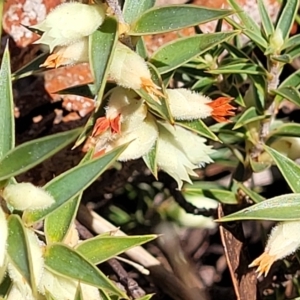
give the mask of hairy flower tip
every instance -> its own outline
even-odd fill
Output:
[[[189,175],[198,176],[193,170],[203,166],[204,164],[212,162],[212,159],[208,156],[215,151],[210,147],[205,144],[206,140],[194,133],[179,126],[175,125],[174,127],[169,124],[160,122],[159,125],[159,135],[157,147],[157,163],[160,168],[174,178],[177,182],[179,190],[181,189],[184,181],[192,183]]]
[[[159,101],[158,97],[164,97],[163,93],[159,90],[160,88],[156,85],[154,83],[151,78],[151,74],[144,59],[131,49],[120,42],[117,43],[110,67],[109,72],[111,78],[119,85],[125,88],[136,89],[143,89],[155,99],[153,100]]]
[[[105,10],[103,5],[88,5],[76,2],[70,2],[61,4],[48,14],[44,21],[31,27],[43,32],[43,34],[41,38],[35,42],[49,45],[51,53],[56,46],[69,45],[79,40],[92,34],[103,22],[105,18]]]
[[[32,230],[26,228],[25,231],[28,243],[29,257],[30,261],[32,261],[32,265],[33,277],[35,282],[34,285],[38,286],[42,277],[44,270],[44,262],[42,250],[41,246],[43,245],[36,235]],[[8,271],[9,275],[15,286],[18,291],[23,295],[24,299],[36,299],[33,297],[31,288],[29,284],[24,278],[22,274],[19,271],[13,264],[9,263],[8,266]],[[17,293],[17,291],[14,292]]]
[[[115,148],[116,147],[128,143],[130,144],[127,147],[118,158],[119,161],[125,161],[137,159],[141,157],[150,151],[154,144],[158,136],[158,131],[157,126],[155,120],[151,115],[147,115],[143,121],[137,126],[134,118],[130,118],[122,124],[122,134],[118,135],[114,139],[108,140],[104,135],[104,139],[100,138],[97,143],[95,152],[104,153]]]
[[[48,207],[52,205],[55,201],[51,195],[41,188],[37,187],[30,183],[20,183],[16,184],[12,184],[5,187],[2,194],[3,198],[11,205],[17,210],[34,210],[43,209]]]
[[[104,133],[105,131],[110,130],[112,134],[121,133],[121,124],[128,120],[131,120],[131,122],[135,122],[137,126],[144,120],[147,114],[147,108],[143,101],[134,91],[125,89],[120,87],[118,87],[113,90],[107,105],[105,108],[106,112],[105,117],[101,117],[97,119],[93,130],[92,135],[96,137]]]
[[[52,68],[56,68],[63,65],[70,65],[88,62],[89,58],[88,51],[89,53],[88,42],[88,38],[83,38],[78,41],[69,45],[65,46],[59,46],[55,48],[53,53],[48,56],[46,60],[40,67]]]
[[[190,120],[201,119],[209,117],[212,113],[213,109],[209,106],[207,104],[211,102],[210,98],[198,93],[186,89],[180,88],[182,89],[168,89],[166,90],[168,98],[169,105],[172,116],[177,120]]]
[[[233,106],[228,103],[232,100],[234,99],[231,97],[220,97],[218,98],[207,104],[207,105],[213,109],[212,114],[211,112],[211,117],[217,121],[218,122],[228,122],[228,120],[226,117],[235,115],[233,111],[231,111],[237,109]]]
[[[44,295],[49,294],[55,299],[64,300],[75,299],[76,292],[79,284],[77,280],[70,279],[51,272],[49,269],[45,269],[43,276],[38,287],[39,292]],[[100,300],[102,299],[99,292],[98,288],[82,283],[80,283],[82,294],[83,300]]]
[[[5,261],[6,253],[6,245],[8,234],[8,228],[5,214],[1,207],[0,208],[0,233],[1,231],[0,238],[0,268],[4,265]]]
[[[282,222],[273,228],[270,235],[268,240],[263,254],[252,262],[248,267],[258,267],[256,271],[258,273],[258,277],[264,274],[266,277],[273,263],[277,260],[282,259],[291,254],[295,252],[300,246],[300,221],[288,221],[286,222]]]

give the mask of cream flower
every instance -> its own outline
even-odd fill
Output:
[[[144,59],[131,49],[120,42],[117,43],[109,70],[110,77],[119,85],[126,88],[137,89],[143,89],[156,100],[158,101],[158,97],[164,97],[164,95],[159,91],[159,87],[155,85],[151,78],[151,74]]]
[[[44,294],[48,291],[55,299],[64,300],[74,299],[78,285],[78,281],[63,277],[53,273],[49,270],[45,269],[39,287],[38,285],[39,293]],[[82,291],[83,291],[82,295],[84,300],[100,300],[102,299],[99,292],[97,288],[86,284],[80,283]]]
[[[216,121],[221,122],[227,121],[225,117],[233,115],[235,114],[229,110],[236,109],[227,103],[232,100],[231,98],[221,97],[213,101],[210,98],[199,93],[193,92],[193,91],[181,88],[181,89],[166,89],[170,110],[173,117],[178,120],[190,120],[201,119],[206,118],[210,116],[214,118]]]
[[[56,46],[69,45],[79,40],[92,34],[103,22],[105,18],[105,11],[103,5],[90,5],[74,2],[64,3],[60,5],[48,14],[45,20],[38,24],[30,27],[44,32],[41,38],[34,43],[41,43],[49,45],[51,53]]]
[[[0,208],[0,233],[1,231],[0,238],[0,268],[4,266],[6,254],[7,241],[8,233],[8,229],[6,217],[1,207]]]
[[[156,157],[158,166],[164,171],[174,178],[177,182],[179,190],[181,189],[184,181],[192,183],[189,175],[198,176],[193,170],[202,166],[206,163],[212,162],[212,159],[208,156],[215,151],[205,144],[206,140],[194,133],[179,126],[175,125],[174,127],[169,124],[160,122],[159,127],[159,135],[157,149],[157,155]]]
[[[86,38],[83,38],[76,42],[66,46],[57,46],[52,54],[48,56],[46,60],[40,67],[52,68],[56,68],[62,65],[68,65],[80,63],[88,62],[89,59],[88,42],[89,44],[87,36]]]
[[[51,195],[41,188],[37,187],[30,183],[19,183],[17,184],[11,184],[5,187],[2,193],[3,198],[11,205],[17,210],[34,210],[46,208],[52,205],[55,201]]]
[[[300,221],[289,221],[285,222],[282,222],[273,228],[270,235],[265,248],[264,253],[252,262],[248,267],[253,267],[258,266],[256,272],[258,273],[258,277],[264,274],[267,275],[273,263],[277,260],[282,259],[291,254],[295,252],[300,246]]]

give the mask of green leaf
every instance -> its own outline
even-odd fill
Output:
[[[139,246],[152,240],[158,237],[155,235],[131,236],[103,236],[101,235],[96,237],[89,239],[81,243],[76,247],[76,251],[83,255],[87,260],[94,264],[99,264],[132,248],[136,246]]]
[[[282,50],[293,47],[298,46],[300,45],[300,34],[297,34],[291,37],[287,40],[282,48]],[[287,52],[288,54],[288,51]]]
[[[176,124],[180,126],[190,130],[200,135],[215,141],[220,141],[216,135],[209,129],[203,121],[199,119],[200,120],[190,121],[176,121],[175,125]]]
[[[101,27],[92,34],[89,39],[90,55],[90,64],[94,79],[95,90],[97,95],[97,107],[99,107],[101,103],[106,81],[108,75],[109,67],[114,51],[115,45],[117,41],[118,37],[117,30],[118,32],[118,24],[115,18],[107,17]]]
[[[262,21],[262,25],[267,38],[271,36],[273,34],[274,30],[274,28],[273,23],[271,19],[270,14],[267,9],[265,2],[262,0],[258,0],[257,2],[260,15]]]
[[[72,225],[77,213],[78,208],[83,193],[79,193],[79,194],[70,200],[63,204],[56,210],[54,214],[51,214],[46,217],[44,224],[44,230],[46,238],[47,244],[58,242],[62,242],[69,231]],[[89,151],[80,162],[80,165],[88,161],[92,158],[92,152],[94,151]]]
[[[146,165],[149,169],[153,175],[157,180],[158,176],[157,171],[158,173],[157,166],[156,156],[157,150],[157,142],[156,140],[155,144],[147,154],[143,156],[143,159]]]
[[[252,122],[266,118],[266,116],[258,114],[255,107],[251,107],[247,109],[238,120],[235,125],[233,129],[234,130],[246,125]]]
[[[139,18],[141,14],[145,11],[149,9],[155,5],[155,0],[139,0],[138,5],[136,1],[137,0],[126,0],[124,4],[123,11],[123,15],[126,23],[131,24],[138,18]]]
[[[300,133],[300,124],[292,123],[287,123],[280,126],[271,132],[269,136],[284,136],[299,137]]]
[[[98,269],[91,264],[81,255],[74,250],[62,244],[53,244],[46,247],[44,257],[47,268],[54,272],[69,278],[78,280],[81,282],[95,286],[101,289],[107,290],[114,294],[127,299],[126,295],[122,292]]]
[[[61,90],[57,91],[56,94],[67,95],[71,94],[72,95],[76,95],[86,97],[92,99],[94,98],[95,94],[94,85],[90,84],[82,84],[84,85],[79,85]]]
[[[51,214],[46,217],[44,227],[47,244],[58,242],[62,242],[66,236],[69,231],[73,221],[74,221],[82,195],[82,193],[81,193],[70,200],[61,205],[58,209],[56,209],[55,213]]]
[[[172,5],[168,6],[159,6],[148,10],[141,15],[132,25],[130,30],[129,35],[145,35],[161,33],[177,30],[188,27],[195,26],[199,24],[210,22],[210,21],[223,18],[233,13],[231,10],[226,10],[207,8],[202,7],[194,5]]]
[[[242,26],[238,24],[230,18],[225,18],[227,22],[237,29],[241,29],[243,30],[243,34],[247,35],[249,38],[259,46],[263,47],[265,50],[268,46],[267,42],[263,37],[261,33],[260,29],[256,22],[241,8],[235,0],[228,0],[228,2],[237,13],[237,15],[241,22],[240,23],[244,25]]]
[[[300,106],[300,94],[298,90],[298,89],[293,86],[290,86],[286,87],[281,87],[275,90],[272,90],[272,92],[292,102],[298,106]]]
[[[291,61],[296,58],[300,55],[300,45],[296,45],[298,46],[292,47],[286,50],[286,54],[287,54],[290,60]]]
[[[299,88],[300,86],[300,69],[293,73],[282,82],[281,83],[279,86],[279,89],[285,87],[289,87],[291,86],[295,88]]]
[[[286,4],[285,5],[281,13],[277,23],[276,26],[276,30],[280,29],[282,36],[283,40],[285,40],[288,38],[291,29],[295,20],[295,17],[297,13],[299,5],[299,0],[290,0],[283,2]]]
[[[238,63],[236,64],[232,64],[221,66],[220,66],[216,69],[212,70],[208,70],[207,73],[214,74],[241,74],[262,75],[266,75],[266,73],[265,69],[260,66],[255,64],[245,63]]]
[[[289,186],[294,193],[300,193],[300,179],[299,181],[300,173],[300,166],[295,163],[295,162],[283,155],[277,151],[265,145],[265,149],[272,158],[276,164],[281,173],[287,182]]]
[[[8,44],[7,44],[4,52],[1,65],[0,76],[0,159],[2,159],[6,154],[9,151],[13,148],[15,143],[14,110],[14,105],[12,91],[12,85],[10,65],[10,57],[8,48]],[[1,3],[0,6],[1,9]]]
[[[166,73],[186,63],[195,57],[224,42],[229,40],[233,37],[239,33],[239,31],[232,31],[230,32],[225,32],[206,34],[197,35],[189,37],[180,38],[176,40],[166,44],[158,49],[151,57],[150,62],[156,66],[161,74]]]
[[[137,299],[138,300],[149,300],[155,295],[153,294],[148,294],[142,297]]]
[[[240,220],[272,220],[276,221],[295,220],[300,220],[300,194],[287,194],[281,196],[275,197],[246,208],[237,212],[216,220],[216,221],[220,222],[224,222]]]
[[[33,211],[26,211],[23,215],[23,219],[28,226],[44,218],[49,214],[54,212],[58,208],[72,198],[85,189],[105,171],[118,157],[127,146],[127,143],[113,150],[98,158],[83,164],[79,165],[60,175],[56,177],[44,186],[45,190],[49,192],[55,200],[55,203],[50,207],[46,209]]]
[[[25,143],[20,145],[8,152],[4,158],[0,162],[0,181],[20,174],[30,169],[59,151],[75,140],[81,130],[79,129],[69,131],[52,135],[34,140]]]
[[[137,54],[139,54],[142,58],[147,59],[148,55],[147,49],[145,43],[143,39],[143,37],[139,37],[136,46],[136,50]]]
[[[192,185],[186,184],[182,190],[185,193],[187,193],[192,195],[196,194],[197,195],[202,195],[209,198],[214,199],[222,203],[227,204],[237,204],[237,199],[234,193],[225,189],[221,186],[210,184],[212,183],[202,182],[197,182]]]
[[[23,225],[21,220],[18,215],[11,215],[8,219],[8,230],[9,232],[7,242],[7,253],[9,257],[9,262],[11,262],[14,266],[18,270],[25,280],[33,290],[33,292],[36,291],[34,275],[33,274],[33,269],[30,252],[27,239]]]

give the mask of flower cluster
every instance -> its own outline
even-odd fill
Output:
[[[124,152],[120,155],[119,160],[123,161],[140,158],[147,154],[154,148],[156,152],[156,162],[159,168],[163,170],[176,180],[180,189],[184,181],[191,182],[189,175],[197,176],[194,170],[212,161],[209,155],[213,153],[213,149],[205,144],[206,139],[187,129],[183,128],[180,124],[172,125],[162,120],[158,121],[149,113],[145,101],[138,96],[135,92],[117,86],[112,93],[108,102],[105,116],[97,119],[92,135],[95,139],[95,147],[96,155],[100,155],[114,148],[119,145],[131,142]],[[184,89],[178,89],[174,90],[167,90],[168,100],[171,112],[175,119],[182,120],[191,120],[203,118],[210,116],[219,119],[232,114],[233,107],[227,103],[230,99],[226,98],[219,100],[213,101],[207,97]],[[217,101],[221,102],[222,109],[212,104]]]
[[[295,252],[300,246],[300,221],[288,221],[286,222],[282,222],[273,228],[270,235],[265,248],[264,253],[253,261],[248,267],[253,267],[257,266],[258,277],[264,274],[266,277],[273,263],[277,260],[282,259]]]
[[[32,263],[33,285],[36,286],[37,291],[33,291],[31,287],[9,257],[9,253],[7,253],[7,241],[9,234],[7,219],[4,211],[0,206],[0,226],[1,230],[0,241],[0,283],[4,278],[7,272],[12,282],[12,284],[7,299],[10,300],[24,300],[47,299],[43,296],[47,294],[54,297],[54,299],[61,299],[63,300],[74,299],[79,283],[84,293],[84,299],[100,300],[101,297],[97,288],[86,284],[80,283],[76,280],[65,278],[45,268],[43,256],[45,245],[38,237],[32,229],[24,228],[26,238],[28,246],[28,258]],[[24,211],[27,210],[33,210],[46,208],[53,204],[55,200],[44,190],[29,183],[8,184],[4,189],[1,194],[5,204],[13,209]],[[78,234],[76,229],[72,226],[64,241],[70,246],[73,247],[78,244]]]

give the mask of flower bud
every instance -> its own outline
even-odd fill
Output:
[[[112,60],[109,70],[109,74],[112,79],[119,85],[126,88],[137,89],[143,89],[156,100],[158,100],[157,96],[158,97],[164,97],[164,95],[159,91],[159,87],[155,85],[151,78],[151,74],[144,59],[131,49],[120,42],[117,43]]]
[[[272,49],[274,53],[280,53],[281,49],[284,44],[284,42],[281,30],[278,28],[276,28],[276,29],[272,35],[271,36],[269,42],[270,46],[268,47]]]
[[[273,228],[270,235],[265,248],[264,253],[252,262],[249,267],[259,266],[256,271],[258,273],[258,277],[264,274],[267,275],[273,263],[277,260],[282,259],[291,254],[295,252],[300,246],[300,221],[289,221],[285,222],[282,222]]]
[[[92,34],[103,22],[105,18],[105,11],[103,5],[88,5],[76,2],[70,2],[68,3],[64,3],[60,5],[48,14],[44,21],[31,27],[40,31],[44,32],[41,38],[34,43],[41,43],[49,45],[51,53],[56,46],[69,45],[79,40]]]
[[[208,97],[196,92],[181,88],[183,89],[167,89],[168,100],[171,113],[175,119],[180,120],[190,120],[201,119],[206,118],[210,116],[218,122],[225,122],[228,120],[224,117],[230,116],[235,114],[229,110],[236,109],[227,103],[232,100],[231,98],[221,97],[213,101]]]
[[[51,195],[41,188],[35,186],[30,183],[20,183],[16,184],[12,184],[5,187],[2,194],[3,198],[11,205],[17,210],[32,210],[43,209],[48,207],[52,205],[55,201]]]
[[[89,58],[89,45],[88,38],[86,37],[87,38],[83,38],[76,42],[66,46],[59,46],[55,48],[53,53],[47,57],[46,61],[41,65],[39,66],[41,67],[52,68],[56,68],[63,65],[68,65],[81,63],[88,62]]]

